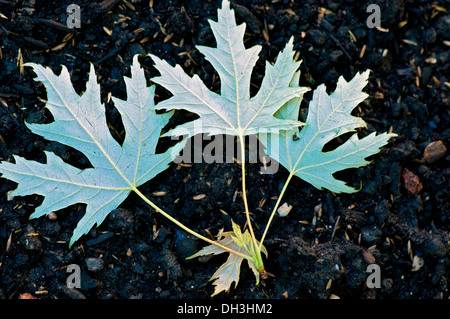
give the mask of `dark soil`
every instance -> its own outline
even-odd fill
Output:
[[[316,189],[299,179],[293,179],[284,198],[294,208],[286,218],[275,218],[265,244],[269,253],[265,268],[274,275],[256,286],[252,272],[243,264],[239,285],[228,294],[220,294],[215,298],[355,298],[364,299],[449,298],[450,247],[449,154],[442,146],[450,147],[449,80],[449,1],[320,1],[316,0],[294,1],[240,0],[233,3],[239,22],[247,22],[246,46],[262,45],[260,59],[253,74],[255,93],[264,74],[264,60],[273,61],[292,35],[302,61],[301,85],[313,88],[324,82],[332,92],[340,75],[349,80],[359,71],[372,70],[366,91],[371,95],[356,111],[369,125],[357,134],[392,131],[398,134],[373,160],[369,166],[340,173],[338,177],[357,187],[362,183],[361,191],[354,194],[336,194]],[[39,63],[59,71],[62,64],[68,67],[77,92],[83,91],[91,61],[95,65],[113,135],[119,139],[124,138],[120,116],[108,99],[108,93],[125,99],[124,75],[128,75],[133,55],[139,53],[148,78],[157,75],[147,52],[183,66],[188,74],[197,74],[213,90],[220,88],[213,70],[194,45],[215,45],[207,19],[216,20],[218,1],[149,1],[115,1],[86,1],[0,0],[0,160],[13,161],[12,154],[43,162],[45,150],[54,152],[66,161],[81,168],[89,165],[81,153],[30,133],[23,122],[49,123],[53,117],[44,109],[45,89],[34,81],[31,69],[19,67],[21,61]],[[4,178],[0,181],[0,298],[66,299],[71,298],[209,298],[213,291],[209,278],[227,256],[217,256],[206,262],[184,260],[204,244],[191,238],[154,211],[135,195],[131,196],[98,227],[82,238],[69,250],[68,243],[73,230],[84,211],[84,205],[75,205],[44,218],[29,220],[29,216],[43,200],[38,196],[8,198],[8,193],[17,186]],[[244,227],[245,221],[240,192],[240,167],[236,164],[215,164],[195,163],[190,166],[173,165],[140,189],[182,222],[203,234],[216,234],[221,228],[230,229],[230,218]],[[248,199],[258,239],[288,174],[283,168],[273,175],[260,175],[260,163],[248,164]],[[66,7],[72,3],[80,4],[82,23],[80,30],[66,28]],[[381,6],[381,29],[368,29],[366,8],[371,2]],[[71,263],[81,266],[81,289],[70,289],[66,286],[67,268]],[[375,262],[381,269],[381,288],[369,288],[367,267]],[[190,120],[192,116],[178,111],[170,126]],[[167,98],[169,92],[157,87],[158,100]],[[301,107],[306,109],[312,96],[309,91]],[[428,144],[441,140],[437,152]],[[201,201],[192,199],[197,194],[207,194]],[[166,192],[165,196],[151,195],[158,191]],[[171,141],[163,141],[162,148]]]

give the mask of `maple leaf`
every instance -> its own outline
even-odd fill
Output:
[[[301,178],[319,189],[325,188],[336,193],[352,193],[358,191],[343,182],[334,178],[333,174],[344,169],[361,167],[370,163],[365,158],[379,152],[381,147],[387,144],[388,140],[397,135],[392,133],[383,133],[378,135],[374,132],[365,137],[360,139],[357,134],[353,134],[347,141],[332,151],[322,152],[324,145],[339,136],[348,132],[354,132],[357,128],[366,127],[366,124],[362,118],[350,115],[354,108],[369,95],[361,91],[367,83],[369,70],[358,74],[348,83],[343,77],[339,78],[336,89],[332,95],[327,95],[325,85],[321,85],[313,92],[313,98],[310,103],[305,126],[300,131],[296,129],[281,132],[277,135],[269,134],[261,134],[257,137],[265,147],[267,154],[278,161],[292,174]],[[283,106],[275,115],[280,118],[298,118],[301,98],[294,98]],[[298,83],[299,73],[292,80]]]
[[[293,87],[288,85],[301,62],[294,62],[293,37],[278,56],[274,65],[266,63],[265,76],[258,92],[254,97],[250,97],[250,86],[251,74],[261,49],[259,45],[246,49],[243,40],[246,24],[236,25],[234,10],[230,9],[230,4],[228,0],[223,0],[222,9],[218,9],[218,22],[209,20],[217,44],[216,48],[197,46],[199,50],[218,72],[221,85],[220,94],[210,91],[196,74],[192,77],[187,75],[179,65],[173,67],[166,62],[153,55],[151,55],[160,76],[151,79],[170,91],[174,96],[156,105],[157,109],[183,109],[198,114],[200,118],[188,123],[178,126],[165,134],[178,136],[186,134],[193,137],[196,133],[225,134],[241,136],[258,133],[261,129],[270,129],[274,132],[283,129],[289,129],[303,124],[296,119],[280,119],[273,116],[276,111],[292,98],[303,95],[308,89],[303,87]]]
[[[254,273],[257,285],[259,283],[260,275],[254,264],[254,260],[256,253],[250,234],[247,229],[243,234],[239,226],[232,221],[232,225],[233,231],[227,232],[221,232],[217,235],[218,239],[217,243],[229,248],[244,255],[244,256],[235,254],[215,245],[209,245],[204,247],[199,251],[187,259],[209,255],[217,255],[223,253],[229,253],[227,260],[220,266],[212,276],[210,280],[214,280],[213,285],[215,286],[215,290],[212,296],[216,295],[223,291],[229,291],[233,282],[234,282],[236,287],[239,281],[240,275],[240,268],[243,260],[246,259],[250,268]],[[262,252],[267,256],[267,251],[263,245],[262,248]]]
[[[129,193],[167,168],[172,160],[181,150],[185,143],[179,143],[163,153],[156,155],[155,150],[162,129],[167,123],[173,113],[156,114],[154,107],[154,86],[147,87],[144,73],[135,55],[131,68],[131,77],[125,79],[128,100],[112,99],[121,115],[126,134],[122,147],[112,136],[107,125],[104,106],[101,102],[100,89],[95,76],[95,71],[92,63],[85,92],[81,95],[76,94],[71,82],[68,70],[63,66],[60,75],[56,75],[49,69],[33,63],[24,64],[31,67],[38,76],[34,79],[43,83],[47,91],[46,108],[50,110],[54,118],[54,122],[47,124],[26,124],[31,131],[49,140],[56,141],[76,149],[85,155],[93,167],[82,170],[66,163],[53,153],[46,151],[46,164],[36,162],[14,155],[15,163],[4,162],[0,163],[0,172],[3,177],[18,183],[18,187],[10,194],[14,196],[23,196],[37,193],[45,197],[42,203],[29,218],[37,218],[76,203],[86,203],[86,212],[79,222],[70,241],[70,246],[96,224],[100,224],[110,212],[123,202]]]

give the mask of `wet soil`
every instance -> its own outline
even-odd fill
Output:
[[[369,125],[357,134],[392,131],[398,134],[366,167],[347,171],[336,175],[361,190],[354,194],[338,194],[318,190],[299,179],[292,180],[283,201],[293,206],[288,216],[275,218],[265,244],[269,253],[265,268],[274,275],[256,285],[252,272],[243,264],[239,285],[228,293],[217,295],[217,299],[267,298],[272,299],[299,298],[311,299],[342,298],[373,299],[449,299],[450,242],[449,165],[450,119],[448,98],[449,88],[450,30],[449,1],[316,1],[233,1],[238,21],[247,23],[246,46],[262,45],[260,58],[253,73],[252,90],[256,92],[264,74],[264,60],[273,61],[292,35],[301,60],[301,84],[313,89],[324,82],[331,93],[340,75],[349,80],[359,71],[372,70],[366,91],[371,96],[355,110]],[[53,117],[44,109],[45,89],[33,81],[34,74],[21,62],[39,63],[59,72],[61,64],[68,67],[77,93],[84,90],[90,62],[95,64],[111,130],[117,139],[123,138],[123,127],[108,94],[125,99],[124,75],[128,75],[132,56],[139,53],[148,79],[157,74],[147,53],[151,53],[182,66],[188,74],[197,74],[212,90],[218,90],[220,84],[213,70],[194,45],[215,45],[207,20],[215,18],[219,1],[82,1],[0,0],[0,161],[13,161],[12,154],[43,162],[44,150],[54,152],[67,162],[82,168],[90,166],[84,156],[75,150],[31,134],[23,122],[49,123]],[[84,212],[84,205],[74,205],[44,218],[29,221],[29,216],[43,200],[38,195],[10,199],[8,193],[17,186],[12,182],[0,179],[0,299],[37,298],[43,299],[106,298],[117,299],[210,298],[214,288],[208,280],[227,256],[218,256],[206,261],[184,259],[205,245],[190,237],[159,215],[133,194],[101,224],[69,249],[68,244],[72,231]],[[221,228],[230,229],[230,218],[242,226],[246,223],[240,196],[240,167],[237,163],[209,164],[202,162],[189,165],[174,165],[140,188],[142,192],[186,225],[207,236],[217,234]],[[260,175],[261,163],[247,164],[248,198],[257,237],[261,236],[266,222],[287,176],[282,167],[274,174]],[[81,6],[81,28],[68,29],[66,7],[73,2]],[[373,2],[381,7],[381,28],[368,28],[366,7]],[[72,264],[81,266],[81,288],[67,288],[67,267]],[[371,264],[378,264],[381,275],[379,288],[368,285]],[[169,125],[174,126],[194,117],[178,111]],[[158,86],[157,100],[168,98],[168,93]],[[306,111],[312,95],[308,92],[301,107]],[[198,194],[205,194],[204,199],[194,200]],[[171,142],[162,141],[161,150]]]

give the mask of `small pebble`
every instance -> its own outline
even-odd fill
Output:
[[[97,272],[103,269],[104,265],[104,261],[102,259],[93,257],[90,257],[85,259],[86,265],[88,270],[93,272]]]
[[[423,185],[420,181],[419,177],[412,172],[406,168],[405,167],[402,175],[405,187],[407,190],[409,194],[414,194],[418,193],[423,189]]]
[[[448,245],[445,244],[446,240],[440,236],[436,234],[429,234],[429,235],[420,245],[420,247],[426,257],[427,256],[434,258],[438,257],[441,258],[447,256],[449,249],[448,250]]]
[[[432,142],[426,146],[423,155],[423,157],[427,163],[433,163],[444,157],[447,151],[446,147],[443,143],[443,142],[439,140],[437,141]]]
[[[286,217],[288,215],[292,208],[292,206],[286,203],[283,204],[283,205],[278,208],[277,212],[280,217]]]
[[[373,244],[377,242],[381,239],[382,233],[382,232],[379,228],[374,225],[372,226],[367,226],[362,228],[361,231],[361,236],[363,241],[369,244]]]
[[[411,272],[415,272],[419,270],[423,267],[424,263],[424,262],[423,258],[419,257],[420,256],[415,255],[413,259],[412,268],[411,267]]]

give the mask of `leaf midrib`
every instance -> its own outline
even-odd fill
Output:
[[[237,124],[238,128],[237,133],[239,137],[243,136],[243,132],[241,130],[240,116],[239,89],[239,80],[237,74],[236,65],[230,38],[230,32],[229,19],[228,21],[229,16],[227,14],[226,16],[226,20],[227,40],[228,46],[230,51],[230,55],[232,60],[234,75],[236,90],[236,97],[237,119]]]
[[[111,165],[123,179],[130,187],[131,191],[132,190],[136,189],[136,186],[131,183],[122,173],[118,167],[117,167],[109,156],[106,152],[97,141],[94,136],[90,133],[80,121],[69,107],[60,92],[50,79],[45,72],[41,72],[43,75],[47,80],[47,81],[53,88],[63,103],[65,108],[70,112],[73,117],[78,123],[81,127],[90,137],[94,143],[108,161]],[[75,185],[77,184],[75,183],[66,181],[66,183],[71,183]],[[82,186],[89,187],[93,185],[91,185],[84,185]],[[91,72],[93,72],[93,70],[91,67]],[[106,188],[100,187],[104,190]]]
[[[365,150],[381,142],[380,140],[375,140],[374,142],[362,148],[359,148],[355,151],[350,153],[346,153],[345,155],[340,157],[336,159],[325,162],[307,166],[305,166],[296,171],[296,173],[300,172],[307,169],[312,168],[324,166],[331,163],[339,161],[347,157],[355,154]],[[332,152],[336,151],[337,150],[333,150]],[[356,167],[354,166],[353,166],[351,167]]]
[[[364,77],[360,77],[360,78],[352,88],[348,90],[345,99],[343,97],[340,104],[335,108],[333,110],[328,116],[326,119],[318,129],[317,131],[307,144],[300,155],[294,166],[294,171],[290,173],[292,174],[296,174],[302,170],[303,170],[303,168],[297,169],[299,170],[296,169],[306,151],[309,147],[311,144],[320,133],[322,133],[321,129],[338,109],[342,106],[347,99],[351,92],[353,92],[355,87],[362,81],[364,81]],[[318,105],[317,109],[319,110],[320,101],[321,97],[320,90],[318,93],[318,100],[317,105]],[[318,122],[319,117],[316,113],[317,119],[316,119]],[[328,95],[324,88],[324,92],[328,97]],[[308,130],[308,127],[304,128]],[[342,91],[341,94],[342,96]]]
[[[89,184],[82,184],[71,181],[63,180],[52,178],[45,176],[41,176],[34,174],[29,173],[31,174],[21,172],[20,175],[33,177],[36,178],[40,178],[49,181],[61,183],[71,184],[71,185],[83,187],[97,189],[120,191],[126,190],[130,190],[130,188],[115,188],[111,187],[97,186]],[[3,167],[2,170],[17,174],[17,171],[11,170],[7,168]]]

